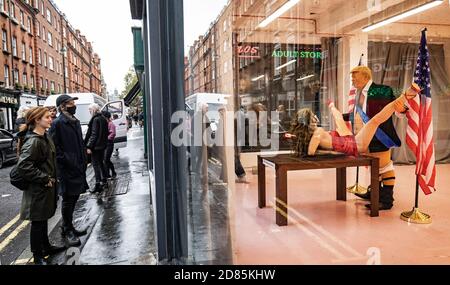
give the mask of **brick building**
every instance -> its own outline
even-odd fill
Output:
[[[102,81],[101,66],[101,59],[93,50],[92,45],[80,31],[72,27],[65,16],[51,0],[0,0],[0,20],[2,43],[2,52],[0,58],[2,65],[0,69],[0,80],[1,88],[18,90],[25,93],[31,93],[42,96],[47,96],[51,94],[85,92],[93,92],[105,96]],[[66,78],[64,78],[64,70],[66,70]]]
[[[185,81],[185,85],[190,87],[186,91],[186,96],[198,93],[212,93],[233,94],[233,68],[234,64],[233,59],[233,20],[232,15],[234,7],[230,2],[221,12],[217,19],[211,24],[206,34],[194,42],[189,51],[188,61],[185,65]]]
[[[35,88],[35,62],[33,54],[35,49],[33,25],[32,22],[35,12],[33,8],[22,1],[12,2],[4,0],[0,0],[0,23],[2,31],[2,52],[0,55],[0,59],[2,66],[0,69],[0,80],[3,88],[22,89],[29,91]]]

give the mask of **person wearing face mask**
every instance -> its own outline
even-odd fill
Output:
[[[76,230],[73,224],[73,215],[76,204],[81,194],[85,193],[89,188],[86,177],[87,160],[80,121],[75,117],[76,111],[76,106],[75,102],[79,98],[74,98],[68,95],[60,95],[56,101],[58,110],[60,115],[52,124],[49,133],[53,140],[56,148],[58,191],[60,196],[62,196],[62,216],[63,220],[62,229],[62,233],[63,239],[68,247],[78,246],[81,244],[79,237],[86,234],[86,230]]]

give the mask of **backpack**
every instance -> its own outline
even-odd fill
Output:
[[[22,176],[19,175],[18,168],[18,164],[17,164],[11,169],[10,176],[10,183],[17,188],[22,191],[26,191],[28,189],[29,183],[25,181]]]

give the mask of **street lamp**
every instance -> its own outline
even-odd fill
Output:
[[[66,93],[67,92],[66,79],[66,69],[65,58],[67,53],[67,49],[63,46],[60,51],[63,57],[63,76],[64,92],[62,93]]]

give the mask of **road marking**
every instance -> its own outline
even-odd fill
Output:
[[[11,227],[19,220],[20,216],[21,215],[17,215],[16,217],[3,227],[0,230],[0,236],[2,235]]]
[[[7,246],[17,237],[19,233],[27,227],[30,222],[28,221],[24,221],[4,240],[0,243],[0,252]]]
[[[32,260],[30,259],[20,259],[22,260],[17,260],[11,263],[11,265],[23,265],[28,263]]]
[[[2,195],[1,198],[6,198],[11,196],[11,194],[5,194],[7,195]]]

